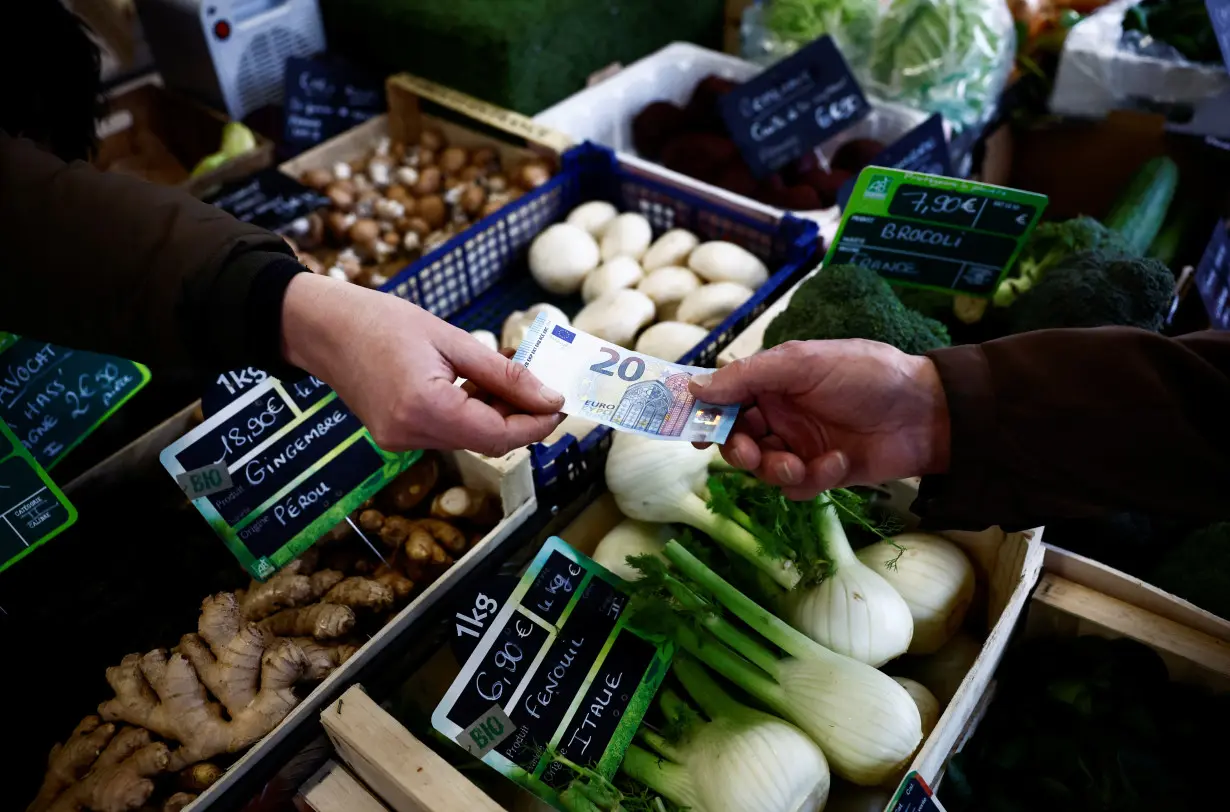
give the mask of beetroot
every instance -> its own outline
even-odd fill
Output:
[[[727,166],[740,160],[736,144],[729,137],[705,133],[689,133],[672,138],[661,150],[660,162],[666,167],[706,182],[713,183]]]
[[[688,116],[690,128],[698,131],[726,134],[727,128],[721,114],[719,103],[720,99],[737,86],[737,82],[715,75],[709,75],[702,79],[695,88],[690,100],[685,109]]]
[[[883,151],[885,145],[876,140],[867,138],[849,140],[838,149],[831,162],[833,168],[856,174],[872,162],[879,153]]]
[[[633,145],[639,154],[651,160],[656,160],[667,142],[684,131],[687,125],[687,115],[683,109],[672,103],[664,101],[656,101],[647,106],[633,119],[632,126]]]

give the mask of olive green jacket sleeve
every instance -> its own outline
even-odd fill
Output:
[[[1109,510],[1133,510],[1211,520],[1227,517],[1226,487],[1230,482],[1230,332],[1207,331],[1171,338],[1135,328],[1109,327],[1092,329],[1045,330],[931,352],[947,397],[951,428],[950,464],[947,474],[924,478],[915,510],[934,529],[980,529],[996,523],[1009,531],[1036,526],[1052,519],[1085,517]]]
[[[275,362],[279,356],[281,297],[292,275],[301,269],[286,243],[277,235],[239,221],[219,209],[178,190],[95,169],[81,162],[67,164],[27,140],[0,135],[0,300],[0,329],[63,345],[117,355],[158,367],[188,367],[198,372]]]

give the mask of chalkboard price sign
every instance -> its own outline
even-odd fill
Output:
[[[626,626],[628,598],[620,579],[554,536],[547,541],[498,612],[433,715],[433,727],[477,753],[473,732],[478,725],[483,740],[491,738],[482,724],[491,717],[493,705],[501,710],[499,740],[481,755],[483,761],[553,804],[558,802],[555,792],[574,779],[572,770],[546,753],[553,751],[566,760],[607,777],[612,777],[669,667],[672,646],[651,643]]]
[[[1047,196],[968,181],[872,166],[861,172],[825,263],[858,265],[872,269],[895,284],[923,287],[984,298],[990,296],[1015,259],[1046,206]]]
[[[229,213],[237,219],[273,231],[284,229],[296,220],[330,204],[327,197],[284,174],[276,168],[269,168],[225,185],[206,200]]]
[[[76,511],[56,485],[23,446],[19,438],[0,420],[0,572],[4,571],[38,547],[73,524],[77,517]]]
[[[35,460],[49,471],[150,381],[151,376],[147,367],[124,359],[66,348],[27,338],[11,336],[0,354],[0,415]]]
[[[270,376],[161,452],[161,463],[178,482],[183,475],[213,466],[225,466],[232,486],[202,493],[192,502],[253,577],[264,580],[299,554],[420,457],[420,452],[393,454],[379,449],[359,421],[328,387],[307,384],[301,393]]]
[[[870,165],[940,176],[952,176],[950,150],[944,129],[942,116],[936,113],[884,149],[871,161]],[[839,189],[838,204],[843,210],[856,183],[856,178],[851,178]]]
[[[764,177],[810,151],[829,138],[855,124],[870,113],[870,106],[844,59],[831,38],[827,34],[724,95],[721,102],[721,111],[731,136],[755,176]]]
[[[1215,226],[1209,242],[1195,271],[1195,282],[1208,315],[1211,327],[1224,330],[1230,329],[1230,264],[1230,227],[1225,220],[1221,220]]]
[[[387,106],[381,80],[329,56],[293,57],[286,60],[285,81],[285,115],[284,142],[296,153],[327,140],[384,112]]]

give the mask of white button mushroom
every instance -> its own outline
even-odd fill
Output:
[[[503,324],[500,342],[500,349],[515,349],[520,345],[533,322],[540,313],[544,313],[555,322],[566,326],[570,323],[567,316],[555,306],[545,303],[535,304],[523,311],[517,311],[509,315]]]
[[[598,266],[600,259],[599,248],[593,237],[576,226],[564,223],[557,223],[547,228],[532,241],[529,253],[529,267],[534,280],[546,291],[559,295],[573,294],[579,289],[586,275]]]
[[[601,259],[605,261],[618,256],[627,256],[639,260],[649,247],[652,239],[652,229],[647,219],[642,215],[634,213],[626,213],[618,216],[609,223],[603,232],[601,240]]]
[[[642,258],[641,265],[647,273],[662,267],[671,266],[684,266],[692,250],[696,248],[699,243],[698,237],[684,229],[673,229],[666,232],[653,243]]]
[[[352,169],[349,163],[340,160],[333,165],[332,172],[334,179],[339,180],[346,180],[351,179],[353,174]]]
[[[742,285],[731,282],[719,282],[702,287],[686,296],[680,304],[676,313],[677,320],[698,325],[710,330],[716,328],[722,321],[751,297],[755,291]]]
[[[596,239],[599,239],[610,222],[614,220],[618,214],[616,207],[607,201],[591,201],[575,208],[566,218],[566,222],[584,230]]]
[[[588,303],[616,289],[635,287],[645,276],[639,264],[631,257],[617,257],[604,263],[586,276],[581,289],[582,300]]]
[[[692,251],[688,260],[688,267],[709,282],[734,282],[754,290],[764,284],[768,278],[768,269],[757,257],[738,245],[723,241],[713,241],[701,244]]]
[[[676,321],[664,321],[649,326],[638,338],[634,349],[638,352],[668,361],[676,361],[707,337],[709,331],[700,326]]]
[[[652,300],[642,293],[628,289],[620,289],[611,292],[585,306],[577,315],[573,322],[573,327],[621,347],[630,347],[639,331],[654,320],[655,310]]]
[[[658,318],[664,320],[672,319],[679,304],[688,294],[700,288],[703,283],[697,275],[687,268],[675,266],[666,266],[648,273],[643,281],[637,285],[637,289],[648,296],[655,302]]]

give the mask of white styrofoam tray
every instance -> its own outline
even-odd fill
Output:
[[[535,122],[560,131],[579,141],[590,140],[639,159],[632,140],[632,121],[643,108],[655,101],[666,101],[685,106],[699,81],[710,74],[738,82],[744,82],[761,72],[763,67],[733,56],[684,42],[675,42],[632,64],[608,78],[565,99],[534,117]],[[817,151],[827,159],[845,142],[858,138],[873,138],[888,144],[927,119],[928,114],[906,106],[871,99],[872,113],[859,122],[821,145]],[[793,212],[823,224],[840,219],[840,209],[832,207],[814,212]],[[718,188],[690,177],[688,183],[711,192]]]

